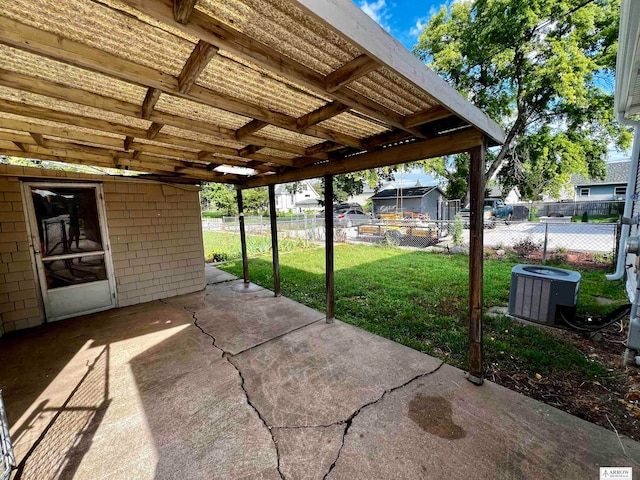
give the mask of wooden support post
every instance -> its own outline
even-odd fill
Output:
[[[238,188],[237,192],[237,200],[238,208],[239,224],[241,243],[241,249],[243,268],[243,279],[245,284],[249,284],[249,272],[248,265],[247,248],[245,226],[244,214],[243,209],[243,203],[242,190]]]
[[[333,323],[334,319],[335,305],[334,259],[334,234],[333,203],[333,175],[325,175],[324,179],[325,187],[325,244],[326,266],[325,274],[326,278],[326,323]]]
[[[482,314],[483,292],[483,232],[484,198],[485,184],[484,177],[485,169],[486,137],[480,146],[470,150],[470,238],[469,261],[469,371],[467,377],[469,381],[478,385],[483,384],[484,374],[482,354]]]
[[[279,255],[278,246],[277,223],[275,195],[275,185],[268,185],[270,217],[271,229],[272,251],[273,272],[274,280],[274,293],[277,298],[281,295],[280,274]]]

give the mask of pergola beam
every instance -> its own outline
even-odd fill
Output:
[[[194,10],[187,25],[183,25],[175,21],[173,15],[173,6],[169,0],[123,0],[125,4],[133,7],[159,21],[173,26],[188,34],[193,35],[289,79],[323,96],[327,96],[367,115],[404,130],[403,116],[384,106],[346,87],[341,87],[332,92],[328,92],[326,86],[326,77],[307,66],[291,58],[277,52],[268,46],[230,27],[219,22],[200,11]]]
[[[443,119],[454,115],[450,111],[445,108],[440,106],[437,106],[430,109],[405,116],[404,121],[405,128],[413,128],[423,124]]]
[[[173,8],[175,21],[184,24],[188,23],[190,17],[194,9],[197,0],[173,0]]]
[[[334,101],[298,118],[297,121],[298,128],[303,129],[329,119],[351,109],[349,107],[339,102]]]
[[[239,128],[235,133],[235,139],[239,141],[244,139],[244,138],[249,136],[263,128],[267,126],[269,123],[259,120],[251,120],[251,121]]]
[[[160,97],[161,92],[159,89],[151,87],[147,91],[142,106],[142,113],[141,115],[143,119],[149,119],[154,109],[156,104]]]
[[[270,124],[298,133],[334,141],[357,148],[360,146],[360,139],[315,125],[302,130],[297,127],[296,118],[255,105],[243,100],[193,84],[192,83],[188,92],[181,92],[178,78],[108,53],[36,28],[22,24],[11,19],[0,16],[0,42],[21,49],[79,67],[89,69],[121,80],[150,88],[237,114],[264,121]],[[71,98],[63,98],[71,102],[86,104],[79,100],[92,94],[61,85],[55,91],[72,90]],[[227,139],[235,139],[235,131],[225,130],[208,125],[211,134]],[[116,102],[127,105],[126,103],[102,97],[104,104],[100,108],[107,109]],[[268,147],[282,150],[286,143],[272,141]],[[138,117],[141,107],[135,105],[134,110],[124,113]],[[155,112],[149,114],[149,120],[164,123]],[[201,122],[191,121],[190,125],[198,125],[202,128]],[[257,137],[250,140],[255,144],[259,141]],[[100,95],[94,95],[90,97],[94,100]]]
[[[216,47],[204,41],[199,41],[186,62],[178,78],[178,91],[184,94],[188,92],[191,88],[200,74],[217,53],[219,49]]]
[[[380,67],[379,63],[365,54],[361,54],[341,67],[327,75],[325,82],[325,87],[328,92],[332,93],[344,86],[355,81]]]
[[[249,188],[268,185],[274,183],[286,183],[323,176],[329,174],[339,174],[398,164],[467,151],[479,145],[483,138],[481,133],[476,130],[469,128],[427,140],[410,142],[399,146],[351,156],[346,158],[333,160],[329,162],[271,175],[267,175],[254,178],[242,182],[242,188]]]

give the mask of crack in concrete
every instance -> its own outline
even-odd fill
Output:
[[[364,404],[357,409],[346,419],[337,421],[330,424],[283,426],[270,426],[265,418],[257,407],[252,401],[246,387],[245,378],[241,370],[231,359],[234,355],[217,346],[215,337],[204,330],[198,323],[197,312],[189,309],[183,305],[182,308],[187,312],[192,315],[194,325],[205,335],[212,339],[212,346],[221,352],[221,356],[235,369],[239,376],[241,381],[241,386],[247,403],[254,411],[270,434],[276,452],[277,470],[281,479],[286,480],[284,474],[281,470],[280,459],[280,454],[277,441],[272,430],[327,428],[340,425],[345,425],[342,436],[341,444],[335,459],[322,479],[326,480],[337,464],[339,460],[344,447],[346,438],[353,422],[358,415],[365,409],[382,401],[386,395],[394,392],[407,386],[415,381],[435,373],[446,363],[442,361],[435,369],[415,376],[401,384],[384,390],[382,394],[376,399]],[[310,325],[308,324],[295,329],[294,331]],[[209,294],[205,293],[204,302]],[[286,335],[292,332],[287,332],[279,337]],[[163,303],[170,305],[166,302],[160,300]],[[311,323],[315,323],[321,320],[318,320]]]
[[[246,388],[244,376],[239,368],[230,359],[231,355],[223,349],[216,345],[216,338],[212,335],[204,330],[198,323],[197,312],[189,309],[183,305],[182,308],[192,316],[194,325],[205,335],[212,339],[212,346],[221,352],[221,356],[235,369],[239,376],[241,383],[240,385],[245,397],[246,402],[254,411],[268,432],[274,445],[276,456],[276,465],[278,473],[281,479],[285,480],[285,476],[281,470],[280,459],[280,454],[277,442],[272,430],[272,427],[269,426],[266,420],[260,411],[252,401],[248,391]]]
[[[345,426],[342,437],[342,441],[335,459],[323,477],[323,480],[326,480],[339,461],[341,454],[345,444],[345,440],[351,426],[355,418],[365,409],[380,402],[388,394],[405,387],[415,381],[430,375],[438,371],[443,366],[445,362],[441,362],[436,368],[431,371],[417,375],[400,385],[387,389],[376,399],[361,406],[346,419],[335,423],[334,425],[344,424]]]

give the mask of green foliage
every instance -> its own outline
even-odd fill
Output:
[[[203,232],[205,262],[222,262],[241,258],[241,247],[239,235],[237,233],[211,232]],[[271,250],[271,240],[270,236],[264,235],[247,235],[247,252],[249,256],[268,254]],[[287,252],[309,248],[314,245],[305,239],[301,238],[289,239],[291,238],[279,238],[279,252]]]
[[[224,216],[223,212],[217,211],[203,211],[202,213],[202,217],[205,218],[221,218]]]
[[[487,181],[496,175],[505,190],[517,185],[524,198],[536,199],[542,192],[557,195],[572,173],[579,173],[586,177],[599,178],[604,175],[604,158],[609,144],[627,149],[631,138],[630,131],[613,121],[612,93],[601,88],[611,80],[615,63],[619,0],[606,0],[577,4],[569,0],[487,0],[475,2],[454,2],[440,10],[427,24],[413,51],[478,107],[502,124],[507,134],[505,144],[488,155],[486,177]],[[469,161],[459,156],[454,160],[446,158],[426,162],[426,168],[450,181],[456,179],[455,191],[468,176],[468,171],[455,167]]]
[[[463,228],[464,227],[462,218],[460,214],[455,214],[454,221],[452,233],[452,238],[454,246],[458,246],[462,244],[462,240]]]
[[[218,183],[202,182],[200,197],[203,210],[211,208],[223,212],[224,215],[232,216],[237,214],[236,194],[232,185]]]
[[[589,221],[589,216],[587,211],[584,211],[583,215],[582,213],[581,221],[584,223],[588,223]]]

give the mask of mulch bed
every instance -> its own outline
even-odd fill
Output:
[[[640,440],[640,371],[636,366],[624,367],[622,361],[628,326],[626,320],[623,330],[618,322],[609,326],[591,338],[586,334],[569,331],[559,330],[555,333],[575,346],[586,357],[604,366],[609,373],[606,378],[587,380],[577,375],[561,373],[544,376],[526,373],[519,370],[512,371],[491,367],[487,373],[487,378],[499,384],[608,429],[636,440]]]

